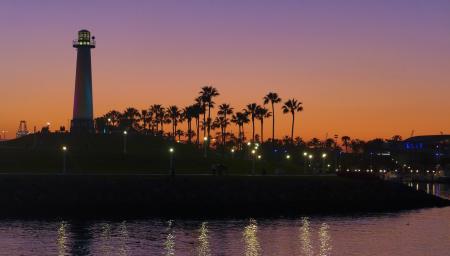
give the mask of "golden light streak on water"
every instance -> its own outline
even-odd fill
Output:
[[[329,228],[328,224],[324,223],[322,223],[319,229],[319,240],[320,244],[319,253],[320,256],[326,256],[331,255],[332,247],[331,242],[331,238],[329,232]]]
[[[252,219],[250,219],[249,223],[244,229],[243,236],[245,244],[245,255],[248,256],[256,256],[260,255],[261,251],[257,236],[258,229],[256,220]]]
[[[203,222],[201,225],[199,232],[200,232],[198,239],[199,245],[198,249],[197,251],[199,256],[209,256],[211,255],[209,242],[208,231],[207,222]]]
[[[101,246],[100,250],[103,256],[104,255],[111,255],[111,225],[108,223],[102,223],[101,226],[100,236]]]
[[[67,232],[67,228],[68,224],[64,221],[60,221],[62,222],[59,224],[57,240],[58,248],[58,254],[59,256],[63,256],[68,255],[67,252],[67,239],[68,241]]]
[[[127,227],[126,221],[122,221],[119,227],[119,233],[121,238],[120,240],[120,244],[119,255],[125,256],[130,255],[130,250],[128,246],[129,235]]]
[[[301,246],[302,255],[308,256],[312,256],[313,254],[313,247],[311,239],[311,235],[309,219],[307,217],[303,217],[301,220],[300,234],[299,234]]]
[[[165,255],[168,256],[174,256],[175,254],[175,237],[173,234],[172,225],[173,221],[171,220],[168,221],[168,226],[167,230],[168,234],[167,233],[166,239],[164,243],[165,251],[166,252]]]

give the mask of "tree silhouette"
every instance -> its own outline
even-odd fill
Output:
[[[348,148],[350,145],[351,138],[348,136],[342,136],[341,138],[342,144],[345,148],[346,153],[348,153]]]
[[[259,121],[260,119],[260,133],[261,143],[264,143],[264,138],[263,134],[264,126],[264,119],[272,116],[272,113],[266,108],[259,106],[258,107],[256,111],[256,117]]]
[[[168,117],[169,117],[172,124],[172,132],[171,134],[173,138],[174,140],[175,138],[177,127],[178,122],[180,118],[180,111],[176,105],[172,105],[168,107],[167,112]]]
[[[236,112],[232,117],[231,122],[235,123],[238,127],[238,141],[240,148],[242,148],[242,144],[244,137],[244,124],[248,123],[249,122],[248,113],[245,111],[241,112]]]
[[[203,104],[205,111],[208,110],[208,119],[206,120],[207,134],[208,138],[210,137],[211,121],[211,108],[213,108],[215,103],[214,104],[213,98],[219,95],[219,91],[215,88],[211,86],[205,86],[201,88],[200,95],[201,101]],[[205,120],[205,116],[204,114],[204,118]],[[204,119],[204,123],[205,125],[205,121]]]
[[[299,102],[295,99],[291,99],[287,101],[286,101],[282,107],[283,113],[291,113],[292,117],[291,134],[291,141],[293,144],[294,133],[295,115],[296,112],[300,112],[303,111],[303,107],[301,102]]]
[[[224,124],[222,132],[221,131],[222,137],[222,142],[224,146],[225,144],[225,143],[226,137],[225,139],[226,134],[226,130],[228,123],[229,125],[229,119],[228,121],[227,115],[231,115],[233,112],[233,108],[228,104],[227,104],[224,103],[219,106],[218,116],[223,118],[221,122],[223,124]]]
[[[270,92],[262,99],[264,100],[264,104],[268,104],[270,102],[272,109],[272,143],[274,146],[275,136],[275,110],[274,105],[280,102],[281,102],[281,98],[279,97],[277,93],[271,92]]]
[[[244,110],[245,111],[250,115],[252,123],[252,142],[256,141],[255,140],[255,119],[257,112],[257,110],[259,106],[255,103],[250,103],[252,104],[248,104]]]

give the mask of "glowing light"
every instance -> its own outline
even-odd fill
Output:
[[[127,135],[127,131],[123,131],[123,134],[126,135]]]
[[[326,158],[327,156],[326,152],[325,154],[324,152],[322,155],[322,158]]]
[[[62,150],[65,151],[67,151],[68,147],[67,149],[67,146],[62,146]]]
[[[258,155],[258,159],[261,159],[263,157],[260,155]]]
[[[169,151],[171,153],[175,152],[174,151],[174,148],[170,148]]]
[[[235,149],[231,149],[231,153],[234,153],[235,151]]]
[[[251,153],[254,154],[256,153],[256,150],[252,150]]]
[[[308,159],[312,159],[313,157],[314,156],[310,154],[308,157],[310,158]]]
[[[209,138],[205,136],[203,139],[205,141],[209,140],[207,139]]]
[[[248,142],[247,145],[250,146],[251,146],[251,142]]]
[[[303,152],[303,155],[306,156],[309,154],[307,152]]]
[[[290,154],[286,155],[286,159],[290,159],[290,155],[288,155]]]

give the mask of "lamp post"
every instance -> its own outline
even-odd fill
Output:
[[[255,167],[256,155],[255,157],[256,153],[256,150],[254,149],[251,151],[252,155],[252,175],[256,174],[255,173]]]
[[[304,164],[304,169],[306,172],[307,166],[307,162],[308,152],[304,151],[306,152],[303,152],[303,154],[304,160],[303,158]]]
[[[175,171],[173,163],[174,152],[174,148],[170,147],[172,148],[169,148],[170,160],[170,167],[169,172],[171,176],[174,176],[175,175]]]
[[[324,152],[322,155],[322,169],[326,170],[325,169],[325,163],[327,156],[326,152],[325,154]]]
[[[127,130],[123,131],[123,154],[127,154],[127,131],[125,131]]]
[[[63,174],[66,174],[67,169],[66,168],[66,156],[68,148],[67,146],[62,146],[63,160],[63,171],[62,169]]]
[[[207,149],[208,137],[205,136],[203,139],[204,139],[204,158],[207,158]]]
[[[313,171],[312,163],[313,155],[311,154],[308,155],[309,161],[309,165]]]
[[[235,149],[233,148],[230,150],[231,154],[231,159],[235,159],[234,158]]]

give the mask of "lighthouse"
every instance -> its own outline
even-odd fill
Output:
[[[88,30],[80,30],[78,33],[78,39],[73,41],[73,47],[77,49],[76,75],[75,80],[74,105],[73,106],[73,118],[71,121],[71,126],[70,131],[77,134],[84,133],[94,133],[93,110],[92,78],[91,59],[91,49],[95,47],[95,37],[92,36]]]

